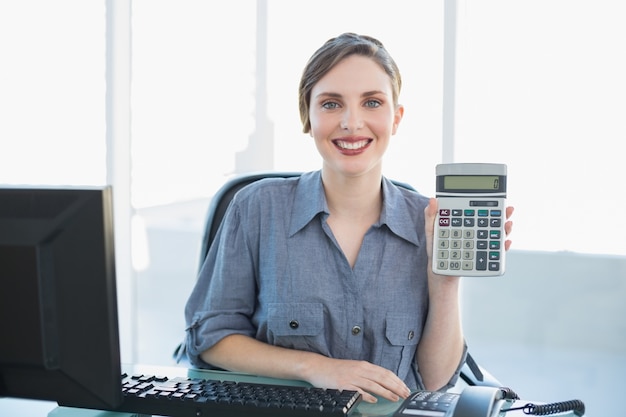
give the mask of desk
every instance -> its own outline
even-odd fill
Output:
[[[55,403],[51,402],[9,399],[0,399],[0,416],[26,415],[32,417],[130,417],[134,414],[122,413],[66,407],[58,407]],[[165,375],[169,377],[185,377],[209,379],[234,380],[245,382],[270,383],[289,385],[301,385],[308,386],[307,382],[268,378],[239,373],[190,369],[178,367],[163,367],[136,365],[123,366],[124,373],[133,374],[142,374]],[[390,417],[400,404],[380,399],[377,404],[361,402],[351,417]],[[525,416],[522,411],[513,411],[505,414],[505,417],[518,417]],[[562,413],[554,416],[563,417],[572,417],[574,413]],[[10,411],[16,407],[24,407],[19,414]],[[528,401],[517,401],[515,406],[522,406]],[[28,411],[36,405],[40,408],[31,409],[38,411],[34,414]],[[50,410],[47,415],[43,414],[46,410]]]

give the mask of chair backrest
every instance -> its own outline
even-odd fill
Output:
[[[201,250],[199,260],[201,269],[205,259],[226,211],[235,194],[244,187],[258,180],[265,178],[284,178],[300,176],[300,172],[279,172],[270,171],[266,172],[259,172],[239,175],[231,179],[222,186],[211,199],[207,213],[204,233],[201,244]]]
[[[266,172],[258,172],[240,175],[233,178],[224,184],[211,199],[206,218],[204,234],[202,240],[200,257],[199,259],[201,268],[207,255],[225,213],[231,201],[236,193],[241,189],[247,185],[264,178],[287,178],[300,176],[302,172],[286,172],[268,171]],[[479,385],[497,387],[501,386],[498,380],[476,363],[468,352],[466,364],[465,363],[460,376],[463,381],[469,385]],[[174,356],[178,361],[185,350],[184,344],[180,344],[175,351]],[[395,185],[414,191],[413,187],[406,183],[392,180]]]

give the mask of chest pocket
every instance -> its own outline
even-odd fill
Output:
[[[391,314],[386,316],[385,327],[385,342],[382,349],[381,365],[395,372],[401,379],[405,379],[406,375],[411,371],[411,366],[415,356],[416,349],[420,339],[422,331],[422,324],[413,316]]]
[[[270,344],[301,350],[314,351],[324,353],[329,349],[323,345],[324,335],[324,322],[323,305],[320,303],[271,303],[268,308],[267,339]]]

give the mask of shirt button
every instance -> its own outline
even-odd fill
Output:
[[[351,331],[354,336],[358,335],[361,331],[361,327],[357,325],[356,325],[354,326],[353,327]]]
[[[414,331],[410,330],[412,331],[409,331],[408,336],[408,340],[412,340],[414,337]]]
[[[291,320],[289,324],[290,328],[295,329],[297,329],[299,326],[299,322],[296,320]]]

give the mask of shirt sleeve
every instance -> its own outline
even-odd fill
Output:
[[[186,328],[186,349],[190,362],[197,367],[211,366],[200,359],[200,354],[227,336],[233,334],[242,334],[254,337],[255,329],[250,319],[254,312],[256,296],[254,257],[246,237],[246,228],[239,208],[234,199],[225,216],[201,270],[194,288],[187,302],[185,310]]]

